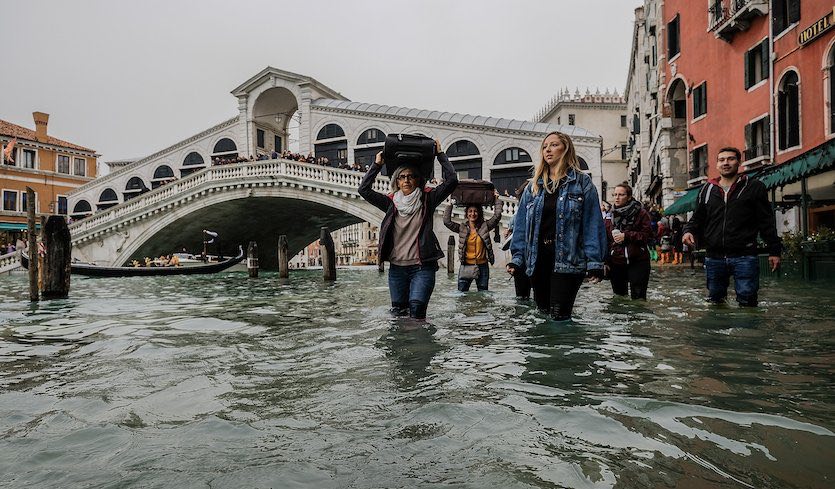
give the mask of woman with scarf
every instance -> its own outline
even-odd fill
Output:
[[[533,177],[523,192],[514,219],[514,230],[511,242],[512,261],[506,266],[510,274],[524,273],[531,277],[535,301],[539,309],[549,312],[554,320],[562,321],[570,319],[577,294],[585,277],[595,284],[603,278],[604,256],[607,248],[606,235],[597,191],[589,175],[583,173],[572,141],[568,135],[552,131],[542,141],[540,161],[535,168]]]
[[[609,249],[606,260],[613,292],[617,295],[626,295],[631,292],[632,299],[646,299],[650,270],[650,258],[647,246],[653,237],[649,214],[643,207],[641,203],[632,197],[632,188],[625,183],[616,186],[613,192],[614,206],[610,218],[605,220],[609,243]]]
[[[443,182],[434,188],[425,187],[425,179],[416,167],[406,165],[398,167],[391,176],[391,193],[386,195],[373,190],[373,184],[384,163],[381,152],[376,155],[375,164],[371,165],[359,186],[359,194],[370,203],[385,212],[379,233],[378,259],[390,262],[388,279],[393,313],[419,319],[425,318],[429,300],[434,288],[438,262],[444,255],[433,229],[433,216],[435,208],[452,193],[458,182],[455,171],[436,139],[436,156],[442,168]]]

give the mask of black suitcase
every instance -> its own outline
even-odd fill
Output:
[[[397,168],[404,165],[409,165],[417,167],[423,177],[427,180],[431,177],[435,155],[435,141],[429,137],[406,134],[388,134],[385,140],[383,152],[383,160],[386,165],[386,175],[392,175]]]
[[[489,181],[483,180],[461,179],[450,196],[456,201],[456,205],[466,206],[473,205],[493,205],[495,201],[495,187],[493,183]]]

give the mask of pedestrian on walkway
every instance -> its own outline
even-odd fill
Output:
[[[606,262],[613,293],[624,296],[630,293],[632,299],[646,299],[651,268],[650,263],[650,255],[647,247],[652,237],[652,231],[649,214],[640,202],[633,198],[633,189],[625,183],[616,186],[613,191],[614,205],[610,218],[604,219],[609,240],[609,245]]]
[[[684,227],[683,244],[693,247],[698,242],[706,251],[705,263],[706,281],[710,302],[721,303],[726,300],[730,277],[733,276],[737,302],[742,306],[754,307],[758,304],[759,273],[757,235],[766,243],[770,268],[773,272],[780,265],[781,241],[777,234],[774,213],[769,202],[766,188],[760,181],[739,173],[741,153],[737,148],[727,147],[719,151],[716,165],[720,176],[705,183],[698,193],[696,209],[691,219]]]
[[[382,152],[377,153],[375,160],[359,185],[359,193],[364,199],[385,213],[379,232],[379,259],[390,262],[388,279],[393,313],[400,315],[407,315],[421,320],[426,317],[427,306],[435,285],[435,276],[439,267],[437,261],[445,257],[433,229],[433,211],[452,193],[458,182],[454,168],[436,140],[436,157],[442,168],[443,182],[434,188],[426,187],[426,176],[421,174],[417,167],[406,165],[398,167],[391,177],[391,193],[386,195],[373,190],[373,185],[384,164]]]
[[[490,237],[490,232],[498,226],[501,219],[503,202],[499,200],[499,193],[494,190],[495,197],[494,214],[488,222],[483,219],[483,207],[479,205],[469,205],[465,209],[467,223],[461,224],[452,221],[453,203],[448,204],[444,214],[443,223],[449,229],[458,234],[458,255],[461,266],[459,270],[458,283],[458,290],[463,292],[468,291],[473,281],[476,281],[477,290],[482,291],[488,290],[490,265],[494,263],[494,254]]]
[[[603,277],[604,256],[607,249],[607,239],[597,191],[590,177],[581,171],[573,143],[567,135],[553,131],[542,141],[540,161],[536,165],[533,178],[522,194],[514,221],[514,231],[511,244],[512,260],[507,266],[508,274],[525,273],[532,279],[535,301],[540,309],[548,312],[555,320],[570,320],[577,294],[584,278],[588,276],[591,282],[598,283]]]

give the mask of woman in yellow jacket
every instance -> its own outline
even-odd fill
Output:
[[[474,279],[478,290],[488,290],[489,278],[489,264],[494,264],[494,257],[490,232],[498,226],[502,213],[502,202],[498,199],[499,193],[494,191],[496,197],[493,215],[489,221],[484,221],[483,214],[483,209],[481,205],[471,205],[466,208],[466,216],[467,222],[463,224],[456,223],[451,220],[453,204],[447,206],[444,216],[444,225],[459,236],[458,243],[458,254],[461,265],[458,278],[458,291],[468,291]]]

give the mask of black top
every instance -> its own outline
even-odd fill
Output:
[[[557,214],[556,210],[557,198],[559,190],[552,193],[546,193],[544,199],[542,215],[540,226],[539,243],[541,244],[548,240],[553,241],[555,238]]]

